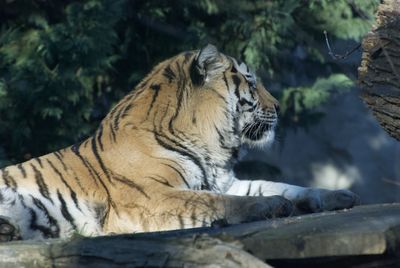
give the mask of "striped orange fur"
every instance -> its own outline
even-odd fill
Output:
[[[98,129],[90,138],[72,146],[16,165],[3,168],[0,172],[0,215],[19,228],[22,239],[57,237],[65,237],[77,232],[86,235],[151,231],[204,226],[208,226],[215,220],[224,219],[229,223],[236,223],[278,215],[286,215],[292,212],[292,203],[280,196],[270,196],[262,184],[256,187],[252,184],[236,189],[232,168],[237,159],[238,151],[243,143],[260,146],[272,142],[274,129],[277,119],[277,102],[256,79],[254,75],[245,64],[239,64],[237,60],[218,52],[214,46],[209,45],[198,51],[184,52],[157,65],[134,90],[121,100],[102,121]]]

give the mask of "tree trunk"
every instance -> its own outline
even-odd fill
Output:
[[[378,8],[376,23],[371,32],[366,35],[362,42],[363,52],[361,65],[359,68],[359,81],[362,92],[362,98],[367,103],[382,126],[389,134],[400,141],[400,0],[385,0]]]
[[[299,267],[299,263],[303,262],[304,267],[348,267],[349,261],[360,266],[372,262],[376,264],[385,264],[385,267],[398,267],[400,263],[397,253],[400,249],[400,203],[390,205],[381,205],[363,206],[344,211],[323,213],[244,224],[221,228],[202,228],[165,232],[110,236],[90,238],[76,237],[70,240],[53,239],[42,241],[25,241],[0,244],[0,267],[93,267],[97,268],[128,267],[269,267],[264,261],[280,267],[284,266]]]

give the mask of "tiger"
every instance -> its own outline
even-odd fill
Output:
[[[97,130],[88,138],[71,146],[25,162],[3,168],[0,173],[0,241],[71,237],[75,234],[90,236],[159,231],[210,226],[221,221],[228,225],[313,212],[328,211],[353,207],[359,203],[359,196],[348,190],[331,190],[298,186],[264,180],[238,180],[232,168],[238,162],[239,152],[242,145],[265,148],[273,142],[278,118],[279,103],[257,79],[255,73],[244,63],[219,51],[214,45],[209,44],[198,50],[183,52],[158,64],[136,87],[114,106],[101,122]]]

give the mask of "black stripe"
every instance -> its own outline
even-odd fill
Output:
[[[80,144],[77,144],[73,146],[72,145],[71,149],[75,154],[82,162],[89,172],[93,178],[97,186],[98,185],[96,179],[99,181],[105,191],[107,195],[107,200],[109,205],[114,208],[116,214],[118,215],[118,210],[115,205],[114,201],[112,199],[109,191],[103,180],[102,180],[100,176],[90,163],[80,154],[79,147]],[[105,219],[108,215],[110,211],[110,207],[108,205],[106,212],[104,214]],[[102,223],[106,222],[104,221],[106,220],[101,220]],[[95,175],[96,177],[93,176]]]
[[[59,158],[62,159],[64,158],[64,156],[62,152],[62,150],[57,151],[53,152],[53,153],[57,155],[58,155]]]
[[[195,155],[195,153],[190,153],[191,151],[186,147],[163,134],[161,133],[163,132],[162,127],[162,123],[167,114],[169,104],[168,102],[167,108],[161,120],[159,121],[160,123],[159,129],[160,133],[153,133],[154,137],[158,144],[169,150],[174,151],[182,155],[186,156],[194,162],[200,169],[202,173],[202,180],[204,183],[205,189],[210,189],[210,185],[206,176],[206,174],[205,170],[201,164],[201,161]],[[167,143],[160,138],[163,138],[172,143],[177,147],[175,147]],[[172,133],[173,135],[173,131],[171,123],[172,119],[169,123],[169,129]],[[157,129],[156,122],[153,123],[154,129]],[[174,136],[178,138],[180,137]]]
[[[125,102],[121,101],[115,106],[114,107],[109,114],[110,121],[109,125],[111,138],[115,143],[116,141],[116,134],[114,129],[113,122],[111,122],[111,119],[114,118],[114,115],[124,103]]]
[[[229,92],[230,90],[228,82],[226,77],[226,73],[224,71],[223,75],[223,79],[225,83],[227,91]]]
[[[262,189],[262,185],[260,184],[259,183],[258,191],[258,195],[261,196],[263,195]]]
[[[127,116],[130,110],[134,107],[133,103],[129,103],[124,109],[123,114],[122,112],[121,118],[123,118]]]
[[[241,83],[241,82],[240,78],[236,75],[232,75],[232,80],[235,86],[235,94],[238,99],[240,99],[239,87]]]
[[[177,66],[179,77],[178,84],[177,97],[176,95],[177,102],[177,106],[174,114],[170,120],[168,126],[169,126],[169,130],[173,135],[175,131],[174,132],[173,124],[180,112],[180,110],[182,106],[182,101],[185,90],[185,87],[187,83],[186,80],[186,76],[179,66],[178,62],[177,61]]]
[[[143,178],[150,179],[157,182],[169,187],[173,188],[174,186],[170,184],[168,180],[166,178],[159,176],[158,175],[159,179],[152,176],[147,176]]]
[[[130,100],[134,99],[141,94],[146,91],[147,88],[145,86],[141,87],[140,84],[136,86],[134,90],[131,91],[131,93],[129,93],[126,97],[128,101],[132,101]]]
[[[249,101],[244,98],[240,98],[242,99],[239,99],[239,103],[242,107],[243,106],[246,104],[250,106],[253,106],[253,102]]]
[[[79,150],[80,144],[74,144],[76,145],[71,146],[71,150],[81,161],[82,162],[97,186],[98,186],[98,181],[97,183],[96,177],[99,177],[95,170],[94,169],[86,159],[80,154]]]
[[[62,158],[63,158],[63,156],[60,152],[56,151],[55,153],[54,151],[54,154],[59,161],[62,166],[63,166],[64,171],[67,171],[68,169],[68,168],[64,162]]]
[[[245,196],[249,196],[251,192],[251,181],[248,185],[248,189],[245,195]]]
[[[218,138],[220,146],[222,149],[231,150],[232,150],[232,147],[228,147],[225,143],[225,138],[224,136],[217,127],[217,126],[214,125],[214,127],[218,135]]]
[[[103,143],[102,142],[103,128],[102,123],[97,131],[97,137],[96,135],[97,141],[98,143],[101,151],[104,151]]]
[[[20,202],[24,209],[25,208],[26,210],[27,207],[24,201],[24,196],[23,196],[20,194],[18,194],[18,198]]]
[[[74,178],[81,191],[86,195],[88,195],[88,194],[87,190],[83,187],[80,180],[74,171]]]
[[[201,164],[200,160],[193,155],[188,152],[187,148],[181,145],[177,145],[184,149],[180,149],[176,148],[162,140],[161,137],[162,137],[169,140],[170,142],[174,142],[174,141],[165,136],[160,136],[160,134],[153,133],[158,144],[163,147],[167,149],[178,153],[189,158],[192,162],[198,166],[202,174],[202,180],[204,183],[205,189],[211,189],[208,181],[206,176],[206,172],[202,165]]]
[[[251,96],[251,98],[255,99],[255,93],[254,95],[255,90],[249,90],[249,92]]]
[[[161,88],[160,85],[156,84],[152,84],[150,87],[154,92],[151,103],[150,102],[149,110],[148,108],[146,119],[147,119],[152,109],[157,98],[159,94],[160,88]]]
[[[49,228],[51,235],[51,237],[55,238],[60,236],[60,228],[56,219],[52,217],[47,209],[43,203],[38,199],[30,195],[33,201],[33,203],[36,207],[42,211],[47,218],[50,225],[50,228]]]
[[[32,230],[39,231],[43,234],[44,238],[53,238],[51,229],[47,227],[37,224],[37,215],[35,211],[31,208],[29,208],[29,211],[31,216],[30,223],[30,227]]]
[[[124,103],[124,101],[122,100],[114,106],[109,114],[109,117],[110,119],[114,117],[114,115],[118,110]]]
[[[235,67],[233,63],[232,65],[231,72],[233,73],[237,73],[237,69]]]
[[[141,81],[137,87],[135,87],[141,89],[145,90],[145,88],[150,80],[154,79],[152,78],[154,77],[160,73],[160,71],[164,69],[163,67],[160,67],[156,69],[153,69],[150,74],[146,76],[148,78],[146,79]],[[136,90],[137,93],[141,93],[143,91],[140,91]]]
[[[57,151],[53,153],[55,154],[55,155],[63,167],[64,171],[68,173],[68,171],[72,171],[73,175],[74,173],[74,178],[77,184],[82,191],[83,192],[87,195],[87,191],[85,190],[81,184],[81,183],[74,170],[67,167],[63,160],[63,153],[62,155],[61,151]],[[97,186],[97,182],[95,180],[96,184]]]
[[[257,105],[254,105],[248,109],[243,110],[243,112],[253,112],[257,107]]]
[[[239,118],[238,116],[234,116],[233,118],[232,116],[232,121],[234,121],[230,124],[233,128],[233,133],[236,137],[238,135],[239,129]],[[228,82],[226,77],[226,73],[224,71],[223,76],[226,87],[228,91],[230,90]],[[238,105],[236,105],[236,109],[238,110]],[[226,117],[228,118],[227,114]]]
[[[69,189],[71,197],[76,207],[81,211],[80,207],[78,202],[76,193],[67,182],[60,171],[59,171],[49,159],[46,159],[48,163],[52,169],[59,177],[65,186]]]
[[[40,158],[35,158],[35,159],[38,163],[41,169],[42,167],[43,169],[43,166],[42,162]]]
[[[17,165],[17,167],[20,171],[24,179],[25,177],[26,179],[27,174],[25,169],[21,163]]]
[[[85,190],[81,184],[81,183],[74,170],[73,169],[69,169],[64,162],[62,158],[63,158],[63,156],[61,152],[59,151],[55,152],[54,153],[59,161],[62,165],[65,172],[69,172],[67,171],[70,170],[73,172],[74,176],[74,178],[77,184],[81,190],[81,191],[87,195],[87,191]],[[95,182],[97,186],[97,182],[93,176],[92,177],[95,181]]]
[[[213,88],[209,90],[213,91],[220,99],[222,99],[223,100],[226,105],[227,103],[227,102],[224,96],[222,95]]]
[[[89,140],[87,138],[87,140],[83,142],[83,147],[86,148],[88,144]]]
[[[145,80],[142,80],[138,85],[137,87],[143,89],[147,86],[148,83],[151,78],[152,77],[148,76],[150,77]]]
[[[159,84],[152,84],[150,87],[151,89],[155,91],[159,91],[161,87]]]
[[[114,175],[113,179],[122,183],[128,186],[129,187],[134,189],[138,191],[143,194],[146,198],[150,199],[150,196],[142,189],[144,188],[140,186],[127,178],[123,176],[114,174]]]
[[[169,164],[163,163],[162,164],[166,166],[167,166],[172,169],[180,176],[182,180],[189,189],[190,187],[190,185],[189,184],[182,173],[175,167]]]
[[[117,131],[119,128],[119,124],[121,116],[122,112],[123,114],[124,109],[122,108],[125,108],[121,106],[118,111],[116,115],[115,115],[113,119],[114,119],[114,129]]]
[[[195,155],[195,153],[189,153],[190,151],[188,148],[180,144],[164,135],[155,133],[155,138],[158,143],[165,148],[170,150],[175,151],[187,157],[193,161],[200,169],[202,173],[203,181],[203,185],[205,189],[210,189],[210,185],[207,178],[205,170],[201,164],[201,162]],[[185,72],[181,69],[178,62],[176,62],[178,73],[178,87],[176,99],[177,99],[177,106],[174,114],[170,120],[168,124],[168,129],[170,133],[174,135],[175,131],[173,127],[173,123],[176,119],[179,114],[180,110],[182,106],[182,100],[185,92],[188,93],[188,90],[184,90],[187,85],[187,80]],[[173,143],[177,147],[172,146],[161,139],[162,138],[167,139],[168,141]],[[166,111],[163,118],[160,122],[160,128],[162,133],[162,122],[168,111]],[[177,136],[174,136],[182,141],[183,139]],[[178,149],[178,147],[182,149]]]
[[[116,134],[114,129],[113,128],[112,123],[109,124],[110,134],[110,139],[114,142],[116,142]]]
[[[169,65],[164,69],[163,74],[163,76],[167,78],[169,81],[170,84],[176,77],[175,73],[172,71],[174,70],[172,70],[170,65]]]
[[[57,191],[57,195],[59,200],[61,204],[61,212],[64,218],[70,223],[73,228],[74,229],[76,230],[77,228],[73,218],[69,212],[65,201],[58,189]]]
[[[106,218],[107,213],[108,215],[108,210],[107,206],[101,203],[93,203],[91,204],[87,204],[88,207],[91,208],[92,212],[94,212],[94,215],[95,219],[99,220],[100,226],[104,226]]]
[[[10,175],[8,170],[7,169],[3,169],[2,174],[2,178],[6,186],[12,188],[10,189],[16,190],[17,188],[17,184],[14,178]]]
[[[102,159],[99,154],[97,147],[96,141],[93,137],[91,141],[92,147],[92,151],[99,165],[103,172],[106,176],[109,182],[112,183],[112,181],[109,172],[104,163]]]
[[[37,184],[39,188],[39,192],[43,195],[42,196],[49,200],[52,204],[54,204],[52,199],[51,199],[47,184],[46,184],[44,180],[41,172],[31,163],[31,166],[33,170],[35,175],[35,179]]]

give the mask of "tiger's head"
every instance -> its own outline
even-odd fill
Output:
[[[274,138],[274,128],[277,123],[278,102],[268,92],[244,63],[240,63],[232,57],[222,54],[212,45],[208,45],[198,51],[184,52],[159,64],[137,87],[133,92],[117,105],[109,115],[110,121],[120,123],[126,120],[126,125],[136,129],[143,129],[150,130],[154,133],[158,143],[162,143],[164,147],[170,145],[186,150],[193,147],[195,151],[201,151],[203,155],[211,154],[216,155],[221,159],[234,155],[242,144],[248,144],[254,146],[261,146],[271,143]],[[141,138],[140,134],[136,134],[135,139]]]
[[[279,103],[264,87],[261,82],[257,81],[255,74],[249,68],[245,63],[240,63],[235,59],[219,52],[215,46],[211,45],[207,45],[194,56],[190,71],[190,75],[195,91],[206,91],[215,92],[217,96],[225,101],[219,102],[219,105],[224,106],[224,111],[225,117],[219,122],[219,127],[227,129],[228,133],[232,133],[240,138],[240,144],[248,144],[252,146],[261,146],[269,144],[274,140],[274,129],[277,123],[279,107]],[[218,104],[218,99],[212,102]],[[211,96],[208,102],[211,103]]]

